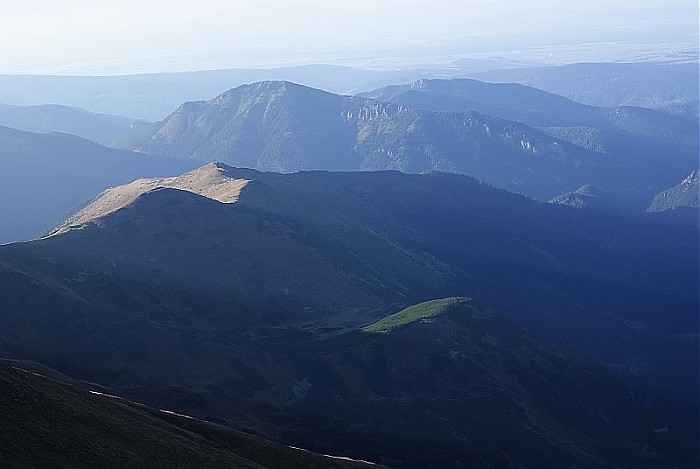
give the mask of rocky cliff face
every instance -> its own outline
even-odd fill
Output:
[[[661,212],[681,208],[693,208],[697,209],[700,205],[699,201],[700,183],[699,171],[695,170],[677,185],[658,194],[652,201],[647,211],[652,212]]]

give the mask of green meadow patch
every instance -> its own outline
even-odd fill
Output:
[[[362,331],[370,333],[384,333],[394,329],[417,321],[426,320],[444,313],[456,305],[467,305],[473,303],[472,299],[464,297],[452,297],[450,298],[438,299],[411,306],[362,328]]]

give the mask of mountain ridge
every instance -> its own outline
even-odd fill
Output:
[[[615,188],[632,199],[646,199],[645,190],[650,178],[659,178],[657,173],[647,173],[645,169],[632,172],[620,160],[601,157],[594,152],[554,138],[523,124],[489,117],[475,112],[459,113],[431,112],[354,97],[340,96],[285,82],[263,82],[233,89],[208,102],[186,103],[167,119],[118,142],[117,147],[175,157],[217,161],[249,168],[283,172],[315,169],[336,170],[398,170],[411,173],[436,170],[467,174],[508,190],[547,200],[554,196],[588,183]]]
[[[376,90],[361,95],[382,101],[405,105],[414,108],[435,111],[462,112],[473,110],[499,118],[521,122],[540,129],[564,127],[578,127],[599,128],[608,132],[629,134],[655,141],[678,145],[684,150],[693,151],[698,147],[697,118],[676,116],[642,107],[624,106],[605,107],[582,104],[552,93],[518,83],[488,83],[470,79],[455,79],[447,80],[433,79],[419,81],[406,85],[396,85]]]
[[[140,314],[209,331],[219,321],[217,328],[292,326],[321,337],[337,335],[371,323],[391,309],[435,298],[471,295],[515,317],[538,336],[563,341],[614,366],[639,389],[654,389],[654,400],[693,388],[672,382],[696,379],[693,367],[697,357],[690,342],[672,339],[693,333],[697,318],[697,226],[681,230],[641,217],[579,211],[540,203],[486,185],[464,175],[441,173],[410,175],[398,172],[337,173],[318,171],[284,174],[210,165],[201,172],[238,180],[249,180],[234,203],[226,204],[176,188],[146,189],[131,203],[105,215],[95,215],[41,240],[0,248],[8,279],[33,278],[60,292],[68,291],[77,297],[121,314]],[[29,280],[13,287],[29,297],[34,288]],[[13,295],[6,297],[8,312],[22,301]],[[642,375],[634,373],[638,365],[649,370]]]
[[[578,103],[557,95],[516,83],[486,83],[469,79],[421,80],[412,84],[387,87],[364,95],[383,101],[429,111],[464,112],[474,110],[500,118],[522,122],[532,126],[552,137],[598,153],[600,158],[611,159],[627,169],[628,174],[617,173],[617,181],[602,183],[589,180],[584,184],[593,184],[615,194],[619,211],[630,205],[629,195],[619,189],[627,179],[664,179],[669,185],[696,166],[698,147],[698,121],[696,116],[678,116],[646,108],[625,106],[609,107],[596,107]],[[636,212],[641,212],[647,207],[634,203]],[[654,194],[647,193],[648,201]],[[566,193],[575,192],[571,187]]]
[[[579,102],[593,105],[610,106],[632,105],[665,110],[683,115],[698,115],[698,73],[697,64],[652,63],[604,63],[582,63],[557,66],[504,70],[494,70],[473,74],[474,78],[495,82],[517,82],[551,92]]]
[[[238,199],[241,191],[251,180],[226,178],[226,167],[217,163],[211,163],[179,176],[175,176],[167,178],[142,178],[128,184],[109,188],[94,198],[88,206],[71,215],[56,228],[53,232],[69,229],[70,225],[81,225],[95,218],[107,215],[125,207],[132,203],[144,193],[159,189],[170,188],[183,190],[197,194],[222,203],[235,203]]]

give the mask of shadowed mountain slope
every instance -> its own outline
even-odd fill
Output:
[[[144,180],[105,192],[53,235],[41,240],[1,247],[3,332],[0,348],[5,354],[25,354],[63,370],[74,367],[84,375],[95,373],[125,388],[145,386],[145,375],[159,383],[190,375],[196,384],[208,373],[195,364],[207,352],[199,337],[227,330],[247,337],[247,328],[288,328],[321,338],[356,329],[398,307],[438,297],[471,295],[506,312],[539,336],[559,340],[612,366],[658,409],[692,429],[697,384],[698,227],[673,228],[650,220],[578,211],[536,202],[454,174],[409,175],[396,172],[360,173],[262,173],[213,163],[177,178],[158,181]],[[152,339],[171,327],[173,336],[164,342]],[[120,318],[128,318],[139,326],[126,326]],[[160,344],[173,344],[166,354]],[[25,311],[41,315],[30,320]],[[98,326],[101,334],[87,333]]]
[[[252,468],[275,467],[335,467],[339,468],[370,467],[370,464],[341,460],[287,447],[238,431],[169,412],[159,411],[115,397],[85,390],[64,382],[0,363],[0,408],[4,409],[0,423],[0,460],[6,468],[49,467],[84,468],[171,467],[199,467],[203,468],[238,467]]]
[[[666,187],[687,173],[686,154],[666,158],[667,171],[652,170],[650,162],[642,159],[635,164],[613,151],[612,156],[604,157],[594,151],[557,139],[524,124],[490,117],[473,111],[458,113],[424,111],[396,104],[388,104],[364,98],[334,95],[286,82],[262,82],[233,89],[210,101],[186,103],[164,120],[126,135],[114,143],[117,147],[173,157],[214,161],[261,170],[285,172],[313,169],[338,170],[398,170],[411,173],[436,170],[467,174],[505,189],[545,200],[589,183],[623,194],[631,203],[644,208],[652,196],[647,187]]]
[[[396,467],[527,467],[598,466],[671,467],[691,465],[698,453],[691,441],[665,420],[652,416],[639,399],[600,365],[555,345],[534,341],[523,329],[501,315],[467,298],[450,298],[413,306],[364,329],[318,340],[318,335],[292,328],[229,328],[203,329],[200,325],[176,323],[154,317],[144,320],[121,313],[105,331],[94,327],[107,317],[72,310],[69,317],[53,314],[52,326],[70,334],[91,331],[92,338],[72,344],[83,352],[83,362],[107,351],[109,340],[121,341],[121,356],[133,365],[148,360],[153,368],[140,365],[142,383],[122,388],[121,393],[151,405],[195,414],[298,446],[372,460]],[[169,457],[200,464],[331,467],[335,460],[322,460],[313,454],[296,452],[224,428],[163,413],[56,384],[3,366],[0,375],[8,408],[16,408],[3,435],[10,443],[2,447],[9,461],[40,460],[74,467],[75,458],[88,458],[93,465],[107,457],[116,463],[140,456],[145,461]],[[175,377],[155,371],[178,364]],[[92,376],[103,381],[116,377],[96,370]],[[84,429],[74,436],[66,428]],[[77,372],[82,366],[74,362],[70,370]],[[97,337],[102,344],[88,345]]]

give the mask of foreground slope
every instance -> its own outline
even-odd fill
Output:
[[[222,328],[211,330],[151,318],[146,321],[121,315],[119,332],[110,327],[111,336],[123,342],[123,358],[141,360],[137,337],[146,338],[148,358],[156,368],[180,363],[179,375],[170,378],[141,366],[142,382],[121,390],[122,394],[155,406],[198,415],[280,441],[321,452],[372,460],[394,467],[589,467],[599,466],[658,467],[691,466],[698,456],[693,442],[666,420],[653,416],[638,398],[601,366],[560,347],[536,341],[512,321],[468,298],[447,298],[409,307],[363,329],[319,340],[318,335],[293,328]],[[279,466],[332,467],[332,462],[306,453],[289,454],[287,449],[220,427],[167,415],[75,389],[57,389],[56,383],[38,387],[32,377],[17,371],[2,374],[11,418],[3,450],[18,461],[27,461],[26,450],[37,460],[74,466],[75,457],[86,458],[92,466],[105,457],[118,461],[136,457],[157,461],[188,454],[187,463]],[[75,328],[102,337],[102,348],[111,337],[93,326],[105,318],[82,312],[69,319]],[[85,356],[103,353],[84,340],[77,344]],[[104,383],[115,376],[104,372],[91,375]],[[54,317],[52,327],[66,328]],[[77,454],[68,451],[74,444],[80,448]],[[75,362],[70,368],[75,373],[81,369]]]
[[[341,447],[350,456],[368,458],[395,467],[547,467],[611,465],[661,467],[691,464],[698,458],[695,447],[681,432],[648,413],[641,401],[599,365],[556,346],[533,341],[521,327],[492,310],[468,298],[450,298],[417,305],[384,318],[377,326],[323,339],[294,330],[251,331],[246,339],[240,331],[197,335],[201,350],[209,359],[224,347],[237,362],[236,379],[212,381],[195,392],[183,387],[160,395],[176,405],[197,410],[227,416],[226,400],[235,403],[233,415],[261,431],[255,420],[261,418],[271,424],[263,430],[287,442],[325,452]],[[394,323],[390,331],[381,323]]]
[[[144,180],[107,191],[48,238],[0,248],[3,324],[0,350],[89,374],[95,373],[126,389],[152,382],[169,383],[188,375],[195,386],[209,373],[197,363],[208,352],[199,335],[228,330],[246,337],[248,328],[288,328],[306,331],[318,339],[353,330],[398,307],[434,298],[470,294],[516,318],[537,335],[561,341],[610,365],[660,410],[693,430],[698,382],[698,227],[669,227],[652,220],[577,211],[536,202],[485,185],[465,176],[446,174],[409,175],[396,172],[370,173],[261,173],[213,163],[176,179]]]
[[[88,467],[118,468],[135,467],[197,467],[201,468],[240,467],[252,468],[273,467],[367,467],[371,465],[335,459],[284,446],[231,429],[168,412],[159,411],[118,398],[87,390],[4,363],[0,363],[0,407],[4,412],[0,421],[0,461],[3,467],[68,467],[73,468]]]
[[[0,220],[0,243],[15,241],[36,237],[58,223],[74,208],[110,186],[127,183],[138,177],[174,175],[192,169],[195,165],[190,162],[114,150],[75,136],[55,133],[37,134],[0,126],[0,172],[2,179],[0,186]]]

